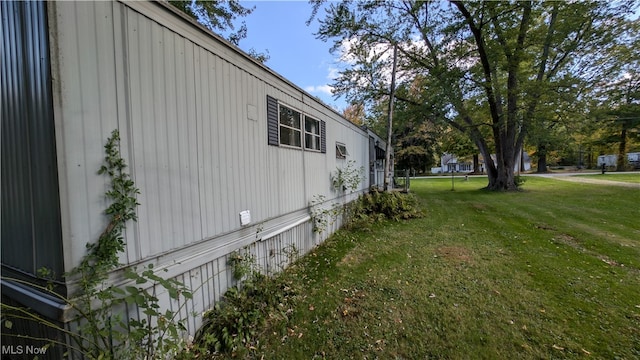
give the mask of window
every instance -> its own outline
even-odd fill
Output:
[[[315,119],[280,103],[277,99],[267,95],[267,128],[268,144],[274,146],[282,146],[293,147],[326,153],[326,125],[325,121]],[[302,141],[304,141],[304,148],[302,142]]]
[[[343,159],[345,159],[349,154],[347,150],[346,145],[341,143],[336,142],[336,158]]]
[[[320,121],[307,116],[305,116],[305,148],[308,149],[320,151],[321,149],[321,130]]]
[[[301,147],[301,114],[298,112],[285,106],[281,105],[279,107],[279,124],[280,144],[297,147]]]

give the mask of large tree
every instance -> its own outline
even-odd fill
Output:
[[[422,96],[405,100],[436,113],[452,127],[468,135],[485,159],[495,158],[495,162],[485,160],[489,181],[487,188],[495,190],[513,190],[517,188],[514,176],[514,167],[529,129],[536,121],[537,109],[544,95],[559,88],[562,81],[580,71],[583,78],[598,75],[597,62],[588,60],[598,60],[598,55],[589,53],[614,44],[621,30],[611,24],[626,18],[632,3],[589,2],[477,1],[345,1],[328,5],[317,36],[322,40],[334,40],[334,49],[342,52],[343,58],[350,66],[340,74],[334,86],[338,94],[344,94],[350,101],[365,102],[389,96],[389,49],[396,45],[399,49],[398,82],[410,82],[418,76],[424,78]]]

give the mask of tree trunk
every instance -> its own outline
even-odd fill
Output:
[[[474,154],[473,157],[473,173],[476,174],[480,174],[482,173],[480,169],[479,156],[478,154]]]
[[[498,162],[497,166],[494,167],[494,171],[488,173],[489,177],[489,183],[487,187],[488,190],[501,191],[510,191],[517,190],[517,186],[515,181],[514,170],[515,162],[513,157],[508,154],[505,156],[501,154],[496,154],[496,162]]]
[[[545,145],[540,144],[537,151],[538,159],[537,173],[546,173],[548,172],[546,155],[546,149]]]
[[[393,61],[392,76],[388,110],[387,133],[387,138],[385,160],[384,183],[384,191],[390,191],[394,185],[389,183],[390,177],[394,174],[391,174],[391,158],[390,158],[392,147],[392,122],[394,101],[395,87],[396,70],[397,54],[397,46],[398,45],[394,44],[393,57]]]
[[[625,157],[626,159],[627,129],[626,124],[627,123],[623,124],[621,133],[620,138],[620,143],[618,153],[617,162],[617,166],[616,171],[625,171],[626,169],[626,164]]]

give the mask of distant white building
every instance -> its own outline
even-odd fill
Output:
[[[431,168],[431,173],[434,174],[452,172],[461,172],[461,173],[473,171],[473,163],[469,161],[459,161],[456,155],[447,153],[444,153],[441,157],[441,166]],[[524,164],[524,171],[528,171],[531,170],[531,161],[529,155],[525,152],[523,152],[522,160]],[[480,154],[480,171],[484,172],[485,170],[484,160]],[[514,167],[514,171],[518,171],[520,167],[520,161],[517,161]],[[491,156],[495,165],[495,156],[493,153]]]
[[[606,155],[602,155],[598,156],[597,163],[597,167],[602,167],[602,165],[614,167],[617,166],[617,154],[608,154]],[[627,161],[631,164],[637,166],[635,167],[640,167],[640,152],[636,152],[632,153],[627,153]]]

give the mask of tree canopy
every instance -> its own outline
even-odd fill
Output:
[[[613,67],[609,55],[616,48],[627,48],[625,41],[634,36],[630,31],[628,16],[633,11],[634,1],[613,2],[591,1],[573,2],[495,1],[359,1],[346,0],[328,5],[317,34],[320,39],[333,41],[333,51],[340,52],[343,61],[348,64],[335,81],[336,94],[345,95],[349,101],[373,106],[390,95],[390,50],[397,45],[399,52],[397,80],[400,86],[407,89],[394,97],[423,113],[422,119],[448,125],[469,137],[483,157],[489,178],[488,189],[511,190],[518,188],[514,176],[514,166],[528,135],[535,132],[538,139],[544,144],[550,123],[558,119],[553,109],[559,109],[588,95],[581,91],[601,81]],[[322,1],[314,0],[316,12]]]
[[[240,17],[244,17],[250,15],[256,7],[250,8],[243,6],[239,0],[169,0],[169,3],[197,21],[216,34],[227,34],[227,40],[237,46],[247,35],[247,27],[244,20],[237,29],[234,23]],[[248,54],[258,61],[264,63],[269,59],[268,51],[263,53],[259,52],[254,49],[249,49]]]

